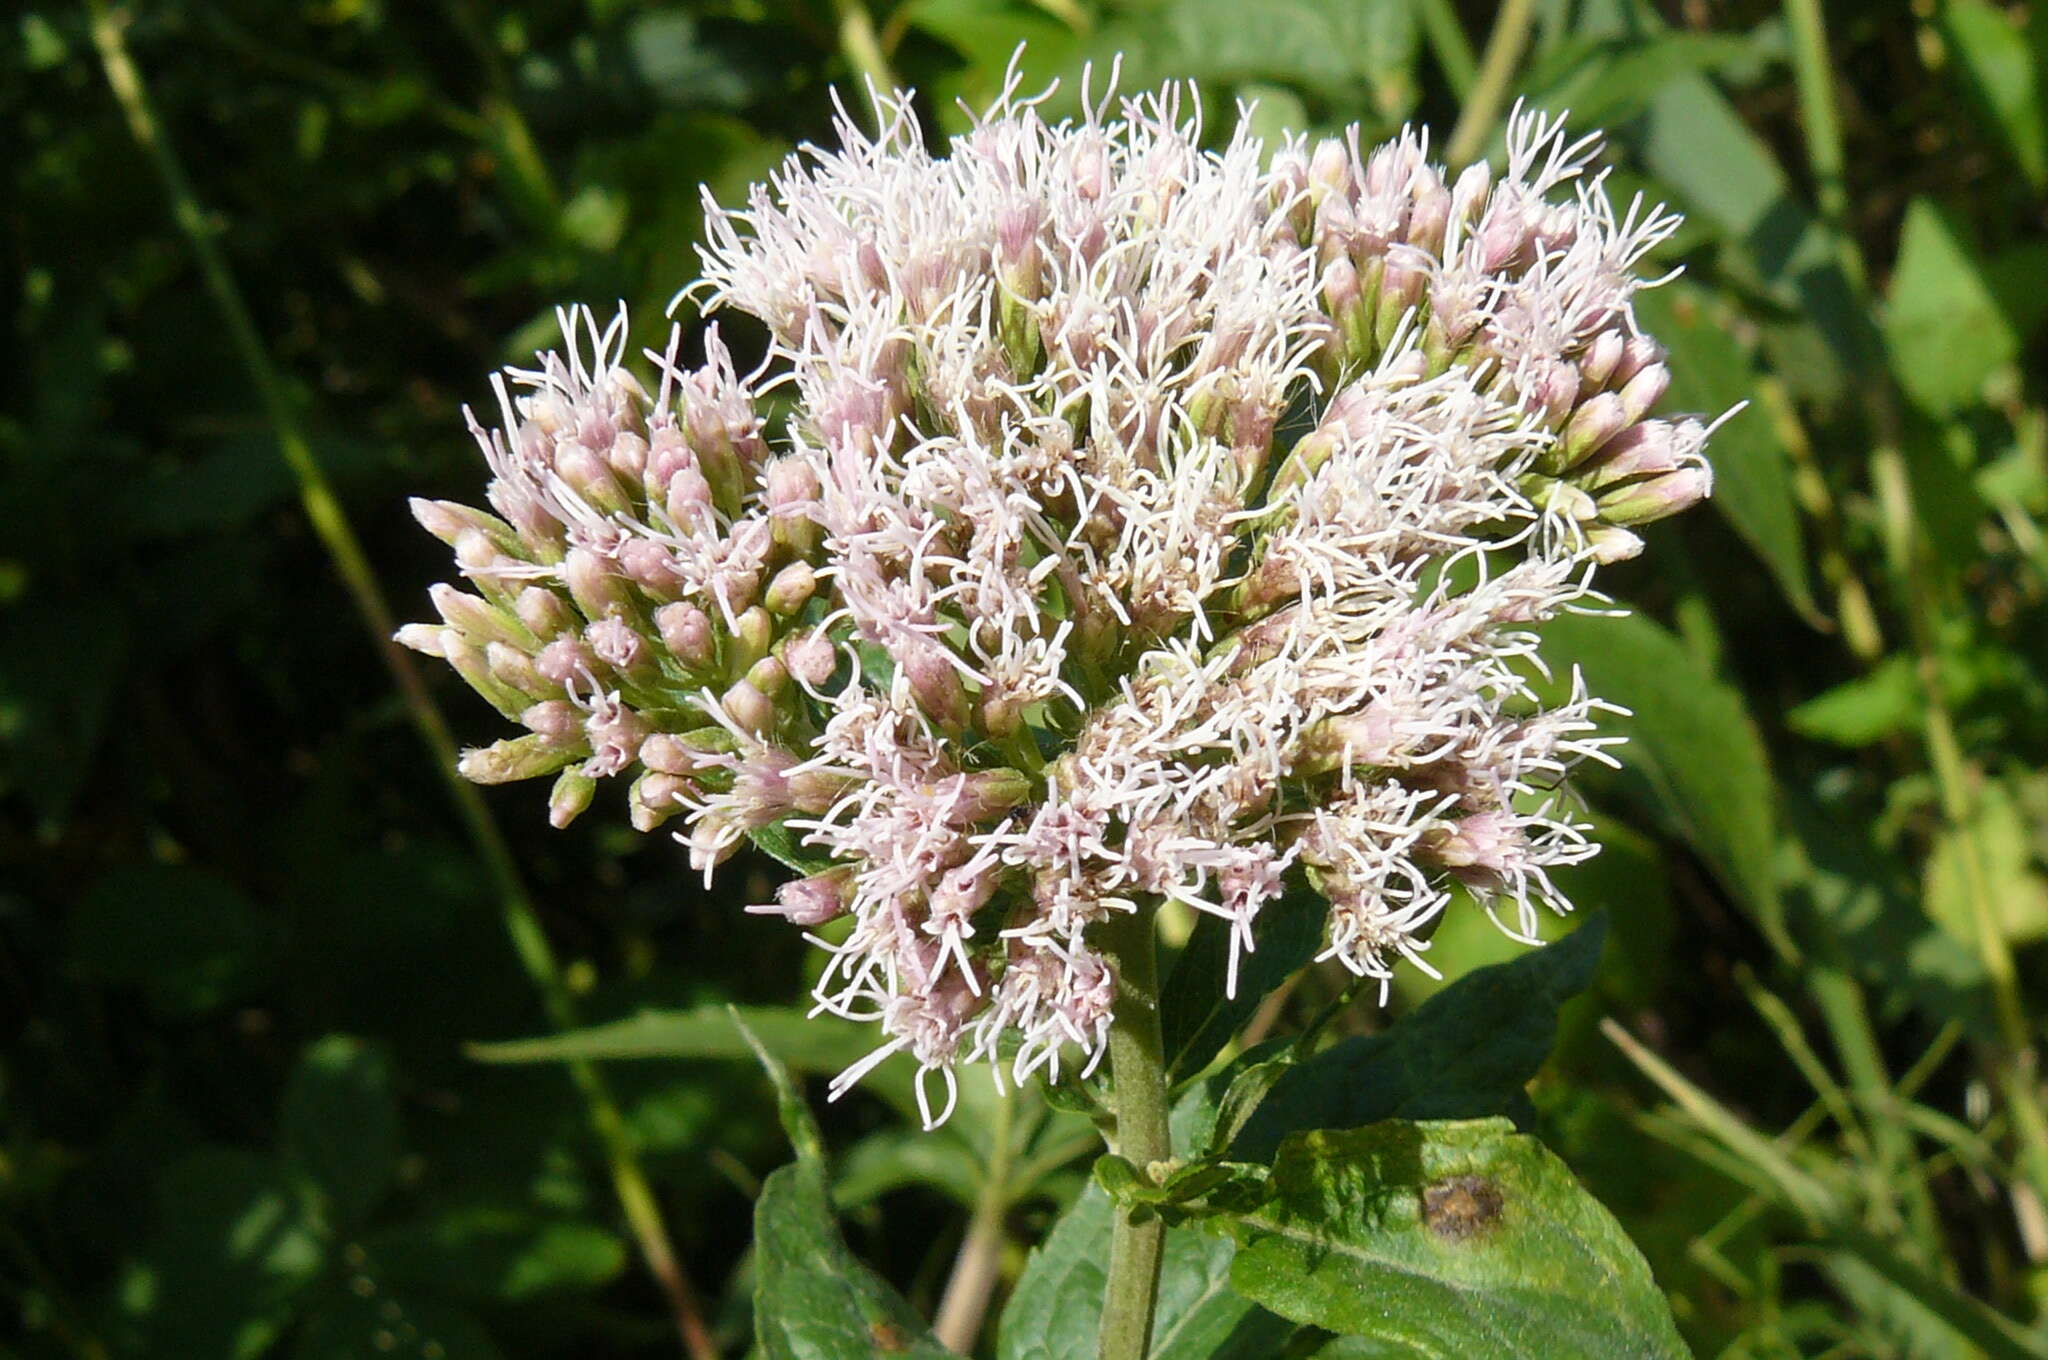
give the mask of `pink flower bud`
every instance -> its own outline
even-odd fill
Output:
[[[531,701],[531,697],[505,685],[491,672],[484,649],[454,628],[444,630],[442,638],[442,655],[463,679],[482,697],[507,718],[514,717]]]
[[[709,669],[716,660],[716,644],[711,622],[704,610],[689,602],[678,602],[662,606],[654,612],[654,620],[665,648],[687,668],[697,672]]]
[[[578,547],[569,550],[561,566],[561,578],[581,612],[593,621],[614,613],[624,613],[629,607],[629,597],[623,580],[613,565],[586,548]]]
[[[580,754],[575,748],[567,748],[535,734],[500,741],[487,748],[466,750],[460,757],[457,768],[462,777],[478,784],[497,784],[513,782],[555,772]]]
[[[630,766],[637,758],[640,747],[649,734],[648,725],[635,711],[614,701],[594,712],[586,724],[586,735],[593,754],[584,767],[586,773],[600,777],[616,774]]]
[[[643,833],[651,832],[686,808],[682,798],[692,790],[687,781],[665,773],[647,772],[634,782],[629,792],[629,817],[634,829]]]
[[[539,643],[512,614],[442,582],[429,587],[430,598],[446,624],[479,645],[489,641],[500,641],[526,650]]]
[[[1599,332],[1587,346],[1581,364],[1583,386],[1588,391],[1596,391],[1607,386],[1621,359],[1628,336],[1626,331],[1620,328],[1609,328]]]
[[[681,591],[682,583],[674,568],[675,557],[667,547],[651,539],[632,537],[621,544],[618,551],[618,561],[625,574],[644,591],[660,599],[674,599]]]
[[[806,928],[819,926],[843,914],[848,906],[852,889],[853,869],[847,867],[828,870],[822,873],[784,883],[777,891],[775,903],[746,906],[745,911],[754,914],[782,916],[792,924]]]
[[[1631,531],[1617,525],[1596,523],[1586,528],[1586,541],[1596,563],[1606,565],[1632,559],[1640,554],[1644,546],[1643,540]]]
[[[743,674],[769,652],[775,634],[774,623],[765,609],[757,605],[743,612],[736,621],[731,638],[732,648],[728,658],[728,674]]]
[[[1000,881],[999,865],[993,861],[955,867],[944,872],[928,897],[928,918],[925,929],[934,933],[946,927],[966,929],[973,915],[989,902]]]
[[[745,677],[746,681],[762,693],[772,698],[778,696],[788,684],[789,674],[783,662],[771,654],[755,663],[748,671]]]
[[[1407,243],[1432,256],[1441,251],[1452,211],[1452,194],[1433,167],[1424,166],[1419,169],[1411,191],[1413,198],[1405,239]]]
[[[702,523],[711,510],[713,503],[713,488],[693,460],[689,464],[679,467],[667,480],[663,502],[664,508],[672,523],[684,530],[692,529]]]
[[[1311,194],[1319,206],[1326,198],[1334,197],[1347,203],[1356,197],[1359,187],[1355,174],[1355,161],[1349,149],[1340,139],[1328,138],[1316,144],[1310,159],[1307,176]]]
[[[493,640],[485,645],[486,663],[492,675],[507,688],[536,699],[548,697],[560,693],[560,687],[540,676],[526,652]]]
[[[1610,523],[1627,526],[1649,522],[1681,512],[1710,495],[1713,482],[1712,472],[1703,465],[1681,467],[1663,475],[1624,485],[1601,497],[1599,504],[1601,516]]]
[[[581,628],[581,621],[570,604],[554,591],[542,586],[529,586],[521,591],[515,602],[515,611],[522,624],[538,639],[544,641]]]
[[[610,468],[598,453],[577,441],[563,441],[557,444],[554,457],[555,470],[569,488],[598,510],[609,513],[621,513],[630,509],[629,498]]]
[[[594,796],[596,783],[593,778],[573,768],[563,770],[552,789],[549,800],[549,823],[557,829],[565,828],[589,806]]]
[[[772,700],[746,679],[741,679],[727,689],[720,699],[721,706],[728,717],[740,728],[758,735],[767,733],[773,728],[776,716],[776,706]]]
[[[551,682],[567,687],[588,686],[600,664],[594,653],[579,637],[563,637],[548,644],[534,656],[535,670]]]
[[[607,461],[615,475],[627,486],[636,488],[641,484],[650,451],[648,441],[633,431],[623,431],[612,441],[607,453]]]
[[[1631,424],[1619,393],[1601,391],[1580,404],[1567,423],[1555,446],[1539,460],[1539,465],[1555,473],[1562,473],[1579,466],[1602,449]]]
[[[1648,336],[1632,335],[1625,341],[1622,353],[1610,378],[1610,385],[1618,387],[1625,385],[1644,369],[1654,364],[1661,364],[1667,356],[1664,347]]]
[[[572,704],[560,698],[537,703],[522,711],[519,721],[532,732],[556,744],[580,743],[583,736],[583,714]]]
[[[408,503],[415,518],[428,532],[453,548],[467,531],[481,532],[503,551],[512,552],[519,545],[518,535],[511,525],[481,510],[455,502],[412,498]]]
[[[763,596],[763,604],[771,614],[787,618],[799,613],[815,592],[817,580],[815,572],[807,563],[800,561],[791,563],[780,570],[770,582]]]
[[[926,639],[919,643],[907,644],[899,660],[914,696],[927,715],[944,729],[958,731],[965,726],[968,717],[967,698],[959,671],[949,658],[942,644]]]
[[[445,656],[443,637],[449,631],[444,625],[436,624],[414,623],[401,626],[394,635],[393,640],[402,646],[422,654],[439,658]]]
[[[1701,453],[1705,440],[1705,429],[1696,421],[1688,419],[1674,423],[1662,420],[1641,421],[1625,430],[1576,471],[1573,481],[1600,498],[1617,486],[1701,465]]]
[[[782,644],[782,657],[789,674],[809,688],[816,689],[829,682],[838,667],[838,652],[821,630],[813,630],[793,635]]]
[[[623,618],[614,616],[598,620],[584,630],[584,641],[600,660],[622,674],[634,672],[652,664],[645,641],[639,632]]]
[[[1620,389],[1620,399],[1631,420],[1640,419],[1653,409],[1666,393],[1671,381],[1671,372],[1665,364],[1660,362],[1643,365]]]

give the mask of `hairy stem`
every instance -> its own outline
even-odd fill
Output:
[[[1453,170],[1468,164],[1477,157],[1487,136],[1499,121],[1528,40],[1535,9],[1534,0],[1502,0],[1486,44],[1476,81],[1469,92],[1446,148],[1446,160]]]
[[[1102,941],[1116,962],[1118,983],[1109,1041],[1116,1118],[1115,1151],[1142,1171],[1171,1157],[1168,1094],[1158,1004],[1156,944],[1152,908],[1146,907],[1108,923]],[[1100,1360],[1142,1360],[1148,1353],[1158,1290],[1165,1226],[1157,1216],[1138,1224],[1119,1211],[1114,1222],[1100,1338]]]
[[[120,104],[132,135],[163,183],[176,223],[189,242],[204,281],[271,424],[281,456],[295,478],[302,507],[340,576],[486,869],[517,956],[540,996],[551,1023],[566,1030],[578,1023],[574,1001],[503,836],[475,787],[456,774],[456,742],[407,654],[392,641],[393,617],[365,553],[311,448],[282,375],[278,372],[174,149],[164,135],[125,40],[126,15],[103,0],[87,0],[92,36],[111,90]],[[570,1072],[606,1153],[614,1189],[648,1266],[668,1296],[685,1349],[696,1360],[716,1360],[717,1355],[689,1280],[675,1255],[655,1196],[640,1166],[621,1113],[594,1066],[572,1062]]]

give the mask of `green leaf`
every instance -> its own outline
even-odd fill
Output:
[[[1672,634],[1643,616],[1591,617],[1574,615],[1557,619],[1544,631],[1544,650],[1558,676],[1579,667],[1592,694],[1630,709],[1633,716],[1614,719],[1611,728],[1630,740],[1616,751],[1625,768],[1620,787],[1694,847],[1738,900],[1746,904],[1765,931],[1783,942],[1782,910],[1775,874],[1777,827],[1774,786],[1763,742],[1749,717],[1741,693],[1705,669]]]
[[[1769,147],[1754,134],[1730,102],[1704,75],[1684,74],[1660,82],[1643,115],[1622,133],[1652,176],[1673,193],[1692,220],[1719,229],[1771,293],[1807,317],[1846,364],[1857,368],[1871,352],[1867,321],[1854,292],[1842,274],[1825,229],[1801,201]],[[1643,0],[1630,0],[1580,27],[1582,38],[1618,38],[1637,45],[1667,30],[1654,8]]]
[[[1974,883],[1982,882],[1989,897],[1994,924],[2012,944],[2029,943],[2048,935],[2048,879],[2035,866],[2030,827],[2003,781],[1985,782],[1967,824],[1939,832],[1925,867],[1925,899],[1928,915],[1955,940],[1979,952]]]
[[[1090,48],[1098,60],[1115,51],[1125,57],[1125,88],[1140,89],[1170,79],[1195,79],[1217,87],[1261,83],[1285,85],[1353,111],[1362,104],[1382,127],[1398,123],[1412,108],[1416,93],[1414,65],[1419,48],[1419,25],[1412,0],[1269,0],[1258,8],[1257,22],[1249,22],[1241,0],[1175,0],[1132,13],[1102,27]]]
[[[149,1354],[199,1358],[257,1356],[269,1348],[284,1330],[296,1295],[320,1273],[326,1254],[325,1237],[312,1194],[272,1161],[237,1148],[202,1148],[171,1168],[157,1188],[157,1225],[143,1259],[148,1295],[139,1303]]]
[[[96,881],[69,921],[69,956],[74,974],[92,982],[139,986],[155,1011],[165,1017],[196,1017],[245,998],[263,982],[278,951],[278,933],[272,921],[229,882],[203,870],[180,865],[151,864],[113,869]]]
[[[1902,653],[1885,658],[1870,670],[1801,704],[1786,715],[1788,726],[1800,734],[1849,748],[1860,748],[1917,727],[1921,719],[1923,689],[1910,658]]]
[[[878,1042],[871,1029],[830,1015],[810,1016],[796,1007],[738,1007],[709,1005],[686,1011],[644,1011],[632,1017],[563,1034],[525,1040],[471,1044],[466,1051],[480,1061],[513,1063],[625,1059],[744,1059],[753,1053],[740,1026],[756,1035],[764,1047],[780,1061],[806,1073],[836,1074],[872,1053]],[[913,1064],[901,1057],[889,1059],[863,1079],[862,1087],[904,1112],[916,1111]]]
[[[876,1041],[869,1030],[830,1016],[810,1017],[796,1007],[732,1007],[717,1003],[685,1011],[643,1011],[629,1018],[541,1038],[469,1045],[469,1055],[485,1062],[515,1063],[618,1059],[745,1059],[754,1054],[741,1027],[757,1036],[764,1047],[782,1061],[806,1071],[837,1072],[873,1050]]]
[[[1765,60],[1781,56],[1775,34],[1763,31],[1753,34],[1676,31],[1627,39],[1587,39],[1561,45],[1555,53],[1533,64],[1523,84],[1525,95],[1539,107],[1570,110],[1574,124],[1587,127],[1612,126],[1640,115],[1653,98],[1675,79],[1722,71],[1750,73]]]
[[[364,1220],[388,1190],[395,1172],[399,1146],[399,1117],[388,1062],[382,1051],[353,1037],[332,1035],[313,1043],[303,1052],[282,1096],[280,1145],[287,1162],[306,1172],[326,1195],[337,1227],[345,1228]]]
[[[1231,1224],[1242,1245],[1230,1273],[1237,1291],[1292,1320],[1407,1348],[1402,1353],[1428,1357],[1616,1356],[1681,1358],[1688,1354],[1646,1263],[1611,1216],[1536,1139],[1514,1133],[1506,1120],[1424,1123],[1392,1121],[1350,1131],[1314,1131],[1292,1136],[1282,1145],[1274,1173],[1275,1199]]]
[[[2035,52],[2004,11],[1982,0],[1948,0],[1941,10],[1941,26],[1956,55],[1958,67],[1969,90],[2029,182],[2038,189],[2048,184],[2048,128]],[[2029,22],[2040,23],[2038,16],[2029,16]]]
[[[1114,1208],[1100,1186],[1090,1182],[1027,1261],[1002,1318],[998,1339],[997,1360],[1095,1360]],[[1152,1353],[1155,1360],[1268,1360],[1294,1331],[1293,1325],[1241,1299],[1228,1289],[1228,1266],[1237,1246],[1229,1239],[1189,1227],[1167,1227]],[[1224,1085],[1220,1072],[1191,1085],[1176,1101],[1170,1117],[1172,1146],[1191,1150],[1209,1144],[1217,1115],[1216,1100]],[[1276,1052],[1283,1041],[1271,1041],[1247,1057]]]
[[[615,1280],[627,1264],[627,1247],[616,1234],[599,1225],[506,1205],[458,1204],[376,1233],[363,1240],[373,1274],[406,1291],[422,1291],[477,1302],[516,1302],[592,1293]]]
[[[1218,917],[1202,913],[1167,978],[1161,992],[1160,1015],[1169,1082],[1178,1082],[1199,1072],[1218,1054],[1273,989],[1312,959],[1321,942],[1329,903],[1304,882],[1297,882],[1259,914],[1256,951],[1240,954],[1235,995],[1226,995],[1231,926]]]
[[[832,1190],[835,1204],[842,1209],[857,1207],[894,1190],[916,1187],[939,1191],[970,1210],[978,1201],[986,1173],[981,1159],[957,1137],[946,1136],[947,1131],[925,1132],[921,1129],[892,1126],[872,1132],[849,1149],[837,1164]]]
[[[1002,1318],[997,1349],[998,1360],[1095,1360],[1114,1207],[1098,1185],[1090,1185],[1029,1258]],[[1151,1357],[1155,1360],[1268,1360],[1295,1328],[1233,1292],[1229,1286],[1230,1263],[1237,1249],[1231,1240],[1191,1228],[1167,1229]]]
[[[831,869],[837,863],[827,853],[802,845],[800,834],[790,828],[786,822],[777,821],[749,832],[751,841],[760,850],[799,874],[807,876]]]
[[[836,1228],[824,1170],[821,1137],[786,1068],[749,1034],[755,1053],[777,1089],[784,1125],[796,1152],[796,1162],[769,1175],[754,1205],[755,1336],[765,1360],[868,1360],[877,1356],[907,1356],[922,1360],[940,1360],[953,1354],[933,1339],[924,1321],[899,1293],[852,1254]]]
[[[291,1349],[292,1360],[360,1360],[367,1356],[390,1357],[394,1360],[501,1360],[503,1353],[479,1323],[465,1311],[436,1301],[397,1297],[379,1288],[373,1278],[363,1274],[349,1291],[338,1291],[312,1312]]]
[[[1932,202],[1921,197],[1907,206],[1898,259],[1891,279],[1883,325],[1895,376],[1911,399],[1930,414],[1944,415],[1981,400],[1986,379],[2018,356],[2021,339],[1989,286],[1977,253],[1956,221]]]
[[[1597,913],[1564,939],[1504,964],[1476,970],[1440,992],[1384,1034],[1349,1038],[1284,1070],[1229,1142],[1229,1156],[1240,1161],[1269,1161],[1286,1137],[1302,1129],[1358,1126],[1396,1118],[1469,1118],[1513,1112],[1526,1101],[1523,1089],[1540,1068],[1554,1042],[1559,1007],[1592,981],[1606,933],[1605,918]]]
[[[1755,550],[1794,606],[1810,619],[1819,616],[1811,591],[1800,521],[1794,503],[1790,458],[1765,411],[1752,406],[1721,425],[1707,448],[1716,479],[1711,503]],[[1751,356],[1737,340],[1732,309],[1710,294],[1680,282],[1638,295],[1635,306],[1642,327],[1671,351],[1672,384],[1666,406],[1714,418],[1754,398],[1754,371]]]

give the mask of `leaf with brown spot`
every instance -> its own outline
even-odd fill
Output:
[[[1497,1224],[1501,1216],[1503,1200],[1500,1190],[1491,1180],[1477,1176],[1462,1175],[1447,1178],[1424,1187],[1422,1194],[1422,1222],[1438,1237],[1452,1241],[1463,1241],[1479,1235]]]
[[[1664,1297],[1619,1225],[1535,1138],[1517,1134],[1505,1118],[1470,1121],[1385,1121],[1357,1129],[1294,1134],[1281,1143],[1272,1178],[1273,1199],[1229,1225],[1241,1244],[1230,1274],[1235,1292],[1293,1321],[1373,1339],[1391,1353],[1457,1360],[1532,1356],[1661,1358],[1686,1356]]]

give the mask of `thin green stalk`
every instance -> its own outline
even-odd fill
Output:
[[[1143,1173],[1171,1156],[1168,1089],[1158,1006],[1157,957],[1152,908],[1141,908],[1106,925],[1102,941],[1116,964],[1118,979],[1109,1045],[1116,1119],[1115,1151]],[[1114,1220],[1100,1336],[1100,1360],[1143,1360],[1148,1354],[1157,1298],[1165,1225],[1156,1215],[1138,1224],[1120,1210]]]
[[[1624,1055],[1671,1099],[1691,1125],[1729,1155],[1704,1157],[1741,1183],[1768,1188],[1774,1201],[1796,1210],[1809,1223],[1816,1238],[1848,1250],[1944,1320],[1950,1327],[1994,1357],[2048,1357],[2048,1343],[1898,1254],[1891,1245],[1858,1225],[1826,1181],[1803,1168],[1774,1140],[1765,1137],[1680,1074],[1609,1017],[1599,1027]],[[1684,1143],[1690,1153],[1700,1157],[1705,1149]]]
[[[1844,240],[1849,239],[1846,229],[1848,203],[1842,135],[1834,98],[1822,0],[1785,0],[1785,14],[1792,38],[1793,62],[1809,163],[1815,179],[1818,205],[1823,220]],[[1860,288],[1863,274],[1860,258],[1851,265],[1852,277]]]
[[[1923,1263],[1939,1263],[1943,1254],[1938,1216],[1912,1137],[1903,1125],[1901,1112],[1906,1102],[1893,1086],[1875,1035],[1862,987],[1847,973],[1831,965],[1816,964],[1809,969],[1808,989],[1814,998],[1849,1081],[1855,1101],[1867,1118],[1866,1128],[1877,1149],[1881,1182],[1888,1193],[1895,1189],[1903,1199],[1903,1213]]]
[[[863,0],[834,0],[839,45],[843,54],[871,89],[875,97],[887,96],[900,88],[883,50],[869,10]]]
[[[2048,1116],[2039,1097],[2039,1062],[2012,958],[1975,830],[1975,774],[1957,738],[1941,672],[1938,633],[1940,611],[1902,445],[1902,425],[1896,394],[1882,376],[1872,376],[1866,388],[1879,432],[1870,470],[1881,507],[1886,554],[1905,606],[1911,642],[1926,702],[1925,744],[1945,822],[1963,841],[1962,863],[1977,939],[2000,1030],[2000,1051],[1987,1052],[1983,1063],[2008,1107],[2019,1143],[2021,1171],[2036,1196],[2048,1201]],[[1843,271],[1860,297],[1869,304],[1869,275],[1859,247],[1847,224],[1846,160],[1836,106],[1821,0],[1785,0],[1809,159],[1815,177],[1822,214],[1831,229]]]
[[[1451,0],[1420,0],[1419,15],[1428,42],[1453,93],[1461,102],[1468,99],[1477,78],[1477,60]]]
[[[999,1277],[1003,1249],[1007,1241],[1005,1219],[1011,1200],[1012,1119],[1016,1096],[999,1096],[989,1131],[991,1149],[980,1191],[934,1320],[934,1334],[941,1344],[960,1354],[971,1355],[983,1324],[990,1298]]]
[[[1453,169],[1469,164],[1478,156],[1484,142],[1500,118],[1528,42],[1535,11],[1534,0],[1503,0],[1488,39],[1476,79],[1466,99],[1446,149],[1446,160]]]
[[[164,185],[174,218],[194,253],[200,272],[274,432],[280,454],[295,478],[302,506],[398,689],[410,719],[443,781],[492,883],[511,941],[553,1024],[567,1030],[578,1023],[574,1002],[506,842],[477,790],[455,773],[456,747],[452,734],[408,656],[392,642],[393,618],[373,570],[301,427],[291,396],[273,362],[175,151],[161,130],[148,91],[125,43],[126,16],[104,0],[86,0],[91,30],[108,82],[135,139]],[[667,1293],[687,1350],[700,1360],[717,1357],[691,1286],[671,1246],[657,1202],[636,1157],[622,1116],[595,1067],[574,1062],[569,1069],[606,1152],[616,1194],[650,1268]]]

